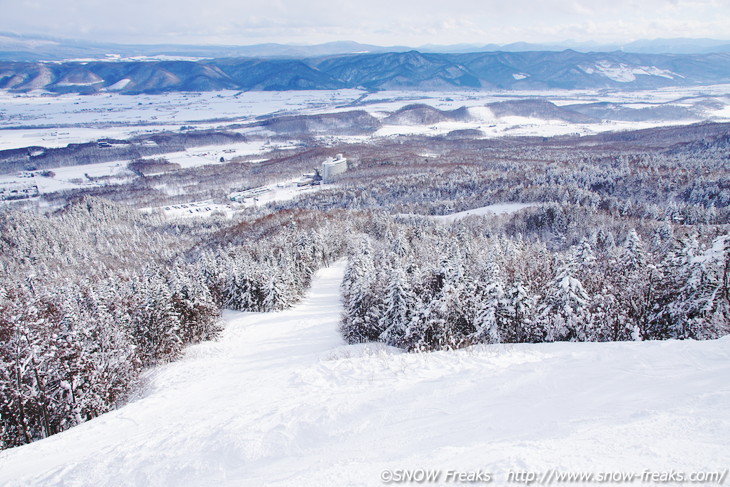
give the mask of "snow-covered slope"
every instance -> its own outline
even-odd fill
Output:
[[[501,203],[459,212],[446,215],[433,216],[432,218],[435,220],[448,223],[452,223],[469,216],[483,216],[489,214],[499,215],[506,214],[510,214],[532,206],[538,206],[534,203],[508,203]]]
[[[345,267],[342,262],[319,272],[308,298],[293,310],[268,314],[226,312],[227,327],[220,341],[191,346],[183,360],[156,370],[143,397],[120,409],[51,438],[0,454],[0,486],[318,486],[381,485],[382,471],[413,468],[489,472],[495,485],[505,485],[511,472],[645,472],[720,470],[727,468],[727,440],[730,436],[730,338],[705,342],[581,343],[483,346],[455,352],[408,354],[374,345],[345,346],[336,331],[340,312],[338,287]]]

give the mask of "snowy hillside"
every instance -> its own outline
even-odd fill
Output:
[[[412,52],[357,53],[311,58],[229,58],[198,60],[188,57],[138,57],[119,62],[120,58],[108,57],[101,61],[87,59],[81,62],[6,62],[0,50],[0,89],[15,92],[42,90],[58,93],[74,93],[87,94],[117,92],[134,94],[147,93],[232,90],[257,91],[322,90],[364,87],[369,90],[456,90],[589,89],[652,89],[673,86],[725,83],[729,80],[730,54],[636,54],[620,52],[598,52],[582,53],[571,51],[438,53]]]
[[[378,345],[345,346],[337,330],[340,317],[339,290],[344,262],[319,272],[307,299],[292,310],[271,314],[226,312],[226,329],[219,341],[189,347],[184,359],[154,370],[143,396],[124,407],[52,437],[0,453],[0,486],[314,486],[381,485],[382,471],[418,468],[490,473],[496,486],[505,484],[511,472],[623,472],[627,473],[721,471],[727,467],[730,401],[730,337],[714,341],[525,344],[481,346],[454,352],[407,354]]]

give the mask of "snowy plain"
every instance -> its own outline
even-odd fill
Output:
[[[296,147],[298,140],[285,141],[274,147],[266,138],[268,131],[245,125],[259,118],[286,115],[307,115],[357,110],[364,110],[380,120],[409,104],[424,103],[444,111],[466,107],[470,116],[468,120],[419,125],[384,125],[371,136],[317,136],[318,141],[324,145],[365,142],[373,138],[413,135],[442,136],[456,130],[477,129],[482,137],[588,135],[604,132],[643,129],[657,126],[684,124],[705,120],[730,121],[730,84],[681,88],[634,91],[580,90],[486,92],[482,91],[430,92],[388,91],[372,93],[353,89],[341,90],[270,92],[239,92],[233,91],[169,93],[153,95],[123,95],[116,93],[89,95],[68,94],[60,95],[42,92],[12,93],[0,90],[0,150],[39,146],[50,148],[111,138],[125,138],[145,134],[192,129],[221,129],[253,136],[251,141],[224,145],[192,148],[182,152],[164,154],[165,158],[185,168],[219,163],[240,156],[263,156],[271,150]],[[484,105],[495,102],[522,99],[538,97],[559,105],[604,102],[613,102],[630,109],[667,104],[675,107],[690,106],[700,100],[712,100],[713,105],[696,119],[664,120],[634,122],[610,120],[590,123],[579,123],[520,116],[497,116]],[[52,169],[55,177],[35,179],[40,194],[69,189],[127,182],[133,176],[126,168],[127,161],[114,161],[93,165]],[[26,184],[20,174],[0,175],[0,185]],[[92,179],[99,176],[108,176],[102,180]]]
[[[494,485],[505,485],[514,472],[670,472],[727,471],[727,439],[730,435],[730,337],[706,342],[691,341],[485,345],[458,351],[411,354],[378,345],[345,345],[337,331],[340,316],[339,287],[344,270],[344,261],[318,272],[308,297],[292,310],[268,314],[224,312],[225,330],[219,340],[190,346],[182,360],[150,371],[144,393],[126,406],[45,440],[0,453],[0,485],[10,487],[28,486],[378,486],[384,472],[412,469],[490,473]]]
[[[372,93],[354,89],[271,92],[238,92],[234,91],[169,93],[150,95],[125,95],[114,93],[91,95],[64,94],[60,95],[41,92],[18,94],[0,90],[0,150],[31,146],[58,147],[106,138],[123,138],[167,130],[176,131],[183,127],[202,129],[225,129],[232,124],[251,122],[262,116],[307,115],[356,110],[365,110],[378,118],[410,104],[425,103],[441,110],[451,110],[463,107],[478,109],[489,103],[538,97],[559,105],[602,102],[643,106],[669,104],[681,106],[695,97],[712,97],[726,101],[723,108],[709,109],[703,118],[721,121],[729,119],[727,96],[730,91],[730,84],[679,88],[631,91],[587,90],[514,91],[436,91],[430,92],[388,91]],[[439,134],[462,128],[482,128],[486,136],[515,135],[545,136],[576,133],[589,134],[611,130],[627,130],[667,124],[662,122],[625,122],[581,124],[516,117],[481,117],[469,123],[428,126],[385,126],[378,135],[386,136],[413,133]]]
[[[68,144],[94,141],[100,138],[121,138],[167,130],[178,131],[182,125],[204,129],[220,127],[228,122],[246,122],[265,115],[286,115],[304,113],[317,113],[324,109],[350,103],[362,94],[356,90],[265,92],[237,92],[233,91],[169,93],[152,95],[124,95],[112,93],[93,95],[64,94],[58,95],[41,92],[18,94],[0,90],[0,150],[37,145],[47,147],[62,147]]]
[[[305,115],[363,110],[380,119],[412,103],[424,103],[444,111],[467,107],[469,120],[419,125],[384,125],[371,136],[317,136],[322,145],[365,142],[373,138],[409,135],[441,136],[456,130],[477,129],[482,137],[588,135],[604,132],[641,129],[664,125],[685,124],[705,120],[730,121],[730,84],[694,87],[636,91],[577,90],[490,92],[475,91],[431,92],[390,91],[371,93],[359,90],[265,92],[238,92],[234,91],[175,93],[152,95],[124,95],[113,93],[90,95],[65,94],[59,95],[41,92],[18,94],[0,90],[0,150],[37,146],[56,147],[111,138],[126,138],[138,135],[185,129],[221,129],[254,136],[251,141],[224,145],[192,148],[182,152],[164,154],[165,158],[185,168],[219,163],[240,156],[263,156],[271,150],[295,147],[299,141],[292,140],[273,146],[266,140],[267,130],[244,126],[262,116]],[[703,118],[633,122],[607,120],[591,123],[578,123],[520,116],[497,116],[485,105],[493,102],[531,98],[539,97],[558,105],[603,102],[617,103],[630,109],[667,104],[678,107],[691,105],[700,99],[712,99],[715,108],[707,108]],[[34,179],[40,194],[69,189],[127,182],[133,176],[126,168],[128,161],[114,161],[92,165],[52,169],[55,177]],[[19,173],[0,176],[0,185],[27,184]],[[102,181],[92,178],[106,175]]]

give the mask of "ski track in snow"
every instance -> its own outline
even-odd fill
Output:
[[[291,310],[271,314],[225,312],[226,328],[220,340],[191,346],[182,360],[154,369],[144,396],[115,411],[50,438],[0,453],[0,486],[381,486],[380,473],[383,469],[418,468],[492,472],[496,485],[505,485],[509,470],[609,472],[722,470],[727,467],[727,439],[730,435],[730,337],[708,342],[572,343],[479,346],[454,352],[408,354],[377,344],[345,346],[337,331],[340,316],[339,287],[345,264],[341,262],[319,272],[308,298]]]

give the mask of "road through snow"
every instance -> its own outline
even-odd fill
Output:
[[[730,338],[706,342],[572,343],[481,346],[454,352],[408,354],[378,345],[345,346],[337,331],[340,316],[339,287],[345,264],[339,263],[318,273],[307,299],[291,310],[269,314],[225,312],[226,328],[220,340],[191,346],[182,360],[155,370],[142,397],[113,412],[48,439],[0,453],[0,486],[320,486],[381,485],[381,471],[414,468],[490,472],[496,485],[505,485],[510,471],[627,472],[695,471],[727,468],[730,418]]]

